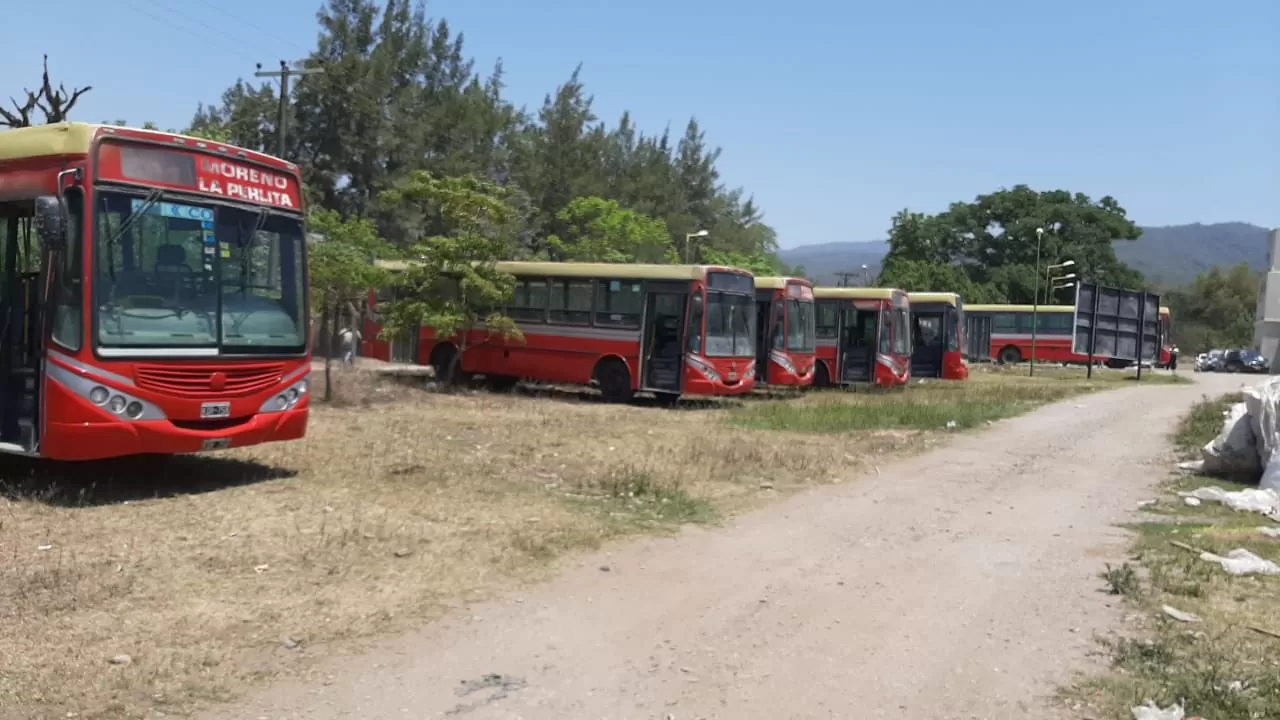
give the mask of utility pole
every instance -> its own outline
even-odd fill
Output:
[[[850,278],[856,277],[860,274],[856,272],[844,271],[846,272],[838,272],[834,274],[839,278],[840,278],[839,287],[851,287],[849,283]]]
[[[273,77],[280,77],[281,84],[278,117],[278,147],[277,156],[284,160],[286,151],[287,114],[289,94],[289,81],[291,76],[304,76],[324,73],[324,68],[290,68],[286,61],[280,60],[280,71],[262,71],[262,64],[258,62],[255,76],[260,78]]]

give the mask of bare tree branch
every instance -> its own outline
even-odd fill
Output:
[[[44,114],[46,123],[64,122],[78,100],[93,87],[73,88],[69,93],[63,83],[55,89],[49,75],[48,66],[48,57],[46,53],[43,59],[42,83],[37,91],[23,88],[27,98],[25,104],[19,104],[17,100],[10,96],[10,101],[18,112],[14,113],[0,106],[0,124],[12,128],[28,127],[32,125],[31,115],[37,108]]]

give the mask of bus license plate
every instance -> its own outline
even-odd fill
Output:
[[[216,450],[228,449],[230,445],[230,438],[215,438],[202,440],[202,451]]]
[[[230,402],[209,402],[201,404],[200,414],[202,419],[220,419],[229,417],[230,413]]]

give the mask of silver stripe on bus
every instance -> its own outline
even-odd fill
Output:
[[[1023,340],[1030,341],[1033,336],[1029,333],[1018,333],[1002,334],[992,333],[990,336],[993,341],[1001,340],[1008,341],[1016,341]],[[1035,336],[1037,340],[1056,339],[1070,340],[1072,337],[1072,333],[1042,333],[1038,332]]]
[[[128,386],[135,385],[132,380],[124,376],[93,366],[85,364],[60,352],[49,350],[48,355],[59,362],[73,368],[83,374],[90,374]]]
[[[101,357],[116,358],[153,357],[216,357],[220,354],[218,348],[133,348],[101,347],[96,351]]]
[[[517,322],[516,326],[524,336],[561,337],[622,341],[640,341],[640,329],[612,328],[605,328],[586,326],[576,326],[524,323]]]

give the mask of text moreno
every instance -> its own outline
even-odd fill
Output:
[[[291,182],[289,177],[212,158],[200,158],[199,190],[221,195],[228,197],[292,208],[295,204],[290,192]]]

